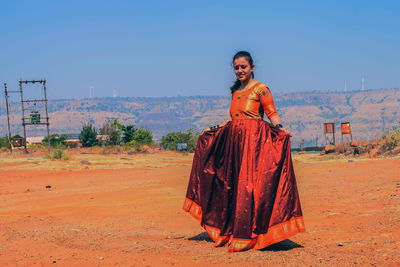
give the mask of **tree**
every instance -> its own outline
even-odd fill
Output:
[[[133,140],[134,136],[135,133],[137,129],[136,129],[134,125],[125,125],[127,126],[122,126],[122,131],[123,135],[122,140],[123,143],[127,143]]]
[[[58,135],[60,134],[50,134],[50,146],[53,147],[58,148],[62,147],[66,147],[65,142],[65,141],[68,136],[69,135],[64,134]],[[42,143],[47,144],[48,142],[48,138],[47,136],[43,138]]]
[[[81,141],[83,147],[92,147],[98,145],[97,135],[97,131],[95,127],[90,123],[86,123],[88,124],[84,124],[81,131],[79,136],[79,140]]]
[[[105,122],[102,128],[100,128],[100,134],[106,136],[105,145],[119,145],[121,141],[121,136],[122,128],[123,126],[119,123],[117,119],[113,119],[115,120],[109,120]]]
[[[150,129],[141,127],[134,132],[133,136],[133,140],[139,144],[140,145],[148,145],[152,144],[153,140],[152,139],[153,137],[151,132]]]
[[[0,140],[0,148],[9,148],[10,146],[10,144],[7,136],[5,137],[1,137]]]
[[[194,129],[188,129],[186,133],[184,132],[172,132],[167,134],[167,135],[162,137],[161,142],[161,146],[165,149],[173,150],[177,150],[178,144],[179,143],[187,143],[189,152],[194,152],[199,134],[197,131],[196,133]]]

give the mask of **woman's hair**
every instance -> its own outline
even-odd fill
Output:
[[[233,58],[232,63],[233,64],[236,59],[241,57],[245,57],[251,66],[253,65],[253,60],[250,53],[246,51],[240,51],[236,53]],[[241,84],[240,80],[236,79],[236,80],[233,85],[232,85],[230,89],[232,94],[239,88]],[[252,72],[252,78],[254,78],[254,72]]]

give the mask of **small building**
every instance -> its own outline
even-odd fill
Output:
[[[79,135],[81,134],[67,134],[66,141],[65,139],[65,144],[69,147],[82,147],[82,143],[79,139]]]
[[[42,144],[42,140],[46,137],[44,136],[37,136],[33,137],[27,137],[26,139],[26,143],[29,145],[38,144]]]

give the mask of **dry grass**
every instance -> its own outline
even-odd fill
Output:
[[[183,153],[168,151],[158,151],[155,153],[134,153],[118,152],[114,149],[108,149],[106,153],[99,148],[91,148],[89,149],[68,149],[64,150],[64,156],[60,159],[55,159],[52,155],[48,157],[45,151],[36,151],[33,153],[25,154],[21,152],[15,152],[11,155],[4,152],[0,154],[0,166],[2,170],[31,169],[64,170],[97,169],[110,169],[133,168],[157,168],[166,167],[172,165],[190,165],[194,154],[188,153]]]

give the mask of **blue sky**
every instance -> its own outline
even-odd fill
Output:
[[[369,89],[400,87],[400,1],[217,1],[213,0],[189,1],[0,1],[0,83],[6,82],[11,90],[16,88],[18,79],[47,79],[49,99],[81,98],[89,96],[89,86],[93,86],[93,97],[111,96],[115,89],[119,96],[228,95],[234,76],[231,66],[231,59],[234,53],[240,50],[249,50],[254,57],[256,78],[270,86],[273,92],[285,92],[305,90],[343,90],[345,81],[349,90],[356,90],[361,88],[361,77],[365,76],[365,87]]]

